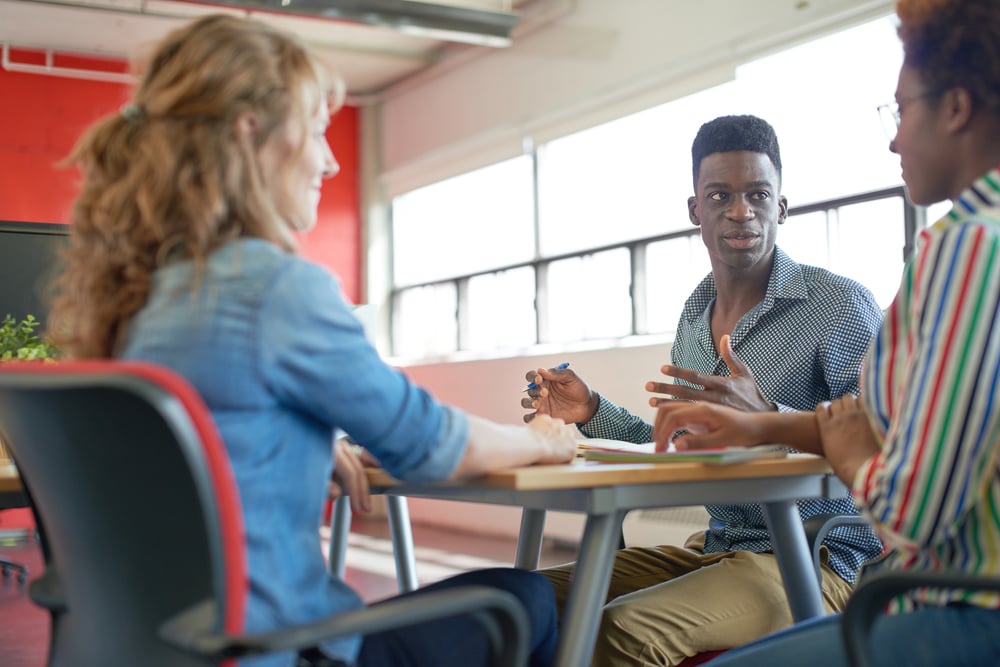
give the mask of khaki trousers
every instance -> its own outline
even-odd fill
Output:
[[[702,552],[704,533],[690,537],[685,546],[635,547],[617,551],[592,663],[594,667],[645,666],[673,666],[694,655],[707,651],[733,648],[790,625],[792,620],[783,584],[774,554],[759,554],[743,551],[706,554]],[[822,582],[824,605],[828,613],[842,610],[853,587],[825,564],[825,548]],[[553,584],[560,616],[566,603],[574,563],[539,571]]]

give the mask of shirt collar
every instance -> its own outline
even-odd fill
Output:
[[[801,266],[776,245],[771,272],[763,301],[761,305],[764,310],[769,310],[777,299],[804,299],[808,297],[808,290]],[[694,291],[683,316],[689,319],[700,315],[717,294],[713,274],[709,273]]]
[[[944,219],[955,221],[981,213],[988,209],[1000,208],[1000,165],[988,172],[978,179],[953,202],[953,206]]]

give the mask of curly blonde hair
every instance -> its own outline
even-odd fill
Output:
[[[128,106],[96,123],[83,136],[66,161],[79,167],[84,180],[73,208],[69,245],[64,255],[65,269],[55,285],[55,298],[49,324],[49,337],[68,355],[76,357],[109,357],[120,343],[130,318],[147,303],[153,273],[170,261],[191,260],[201,269],[211,252],[239,236],[266,239],[288,251],[295,251],[294,221],[282,220],[263,181],[256,157],[257,149],[285,122],[306,122],[325,98],[335,110],[344,99],[340,81],[296,38],[255,20],[226,16],[206,16],[169,34],[154,51]],[[248,113],[254,116],[256,131],[251,135],[236,130],[237,119]]]

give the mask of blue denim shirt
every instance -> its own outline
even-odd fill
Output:
[[[148,303],[133,319],[120,357],[161,363],[185,376],[205,399],[225,442],[238,485],[246,524],[250,590],[246,630],[256,632],[311,621],[363,605],[359,597],[342,581],[327,574],[318,531],[331,471],[333,429],[340,428],[369,449],[393,476],[414,481],[447,478],[464,455],[469,425],[463,412],[442,405],[381,360],[342,297],[337,280],[324,269],[262,240],[244,239],[230,243],[212,255],[202,276],[195,278],[191,262],[176,263],[156,272]],[[331,656],[353,661],[361,641],[356,637],[323,646]],[[294,655],[284,655],[242,664],[292,665]]]

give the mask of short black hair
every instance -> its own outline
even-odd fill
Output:
[[[693,181],[696,188],[702,161],[708,155],[724,152],[748,151],[767,155],[776,169],[780,185],[782,167],[778,142],[774,129],[769,123],[753,115],[732,115],[719,117],[702,125],[692,144],[692,159]]]

